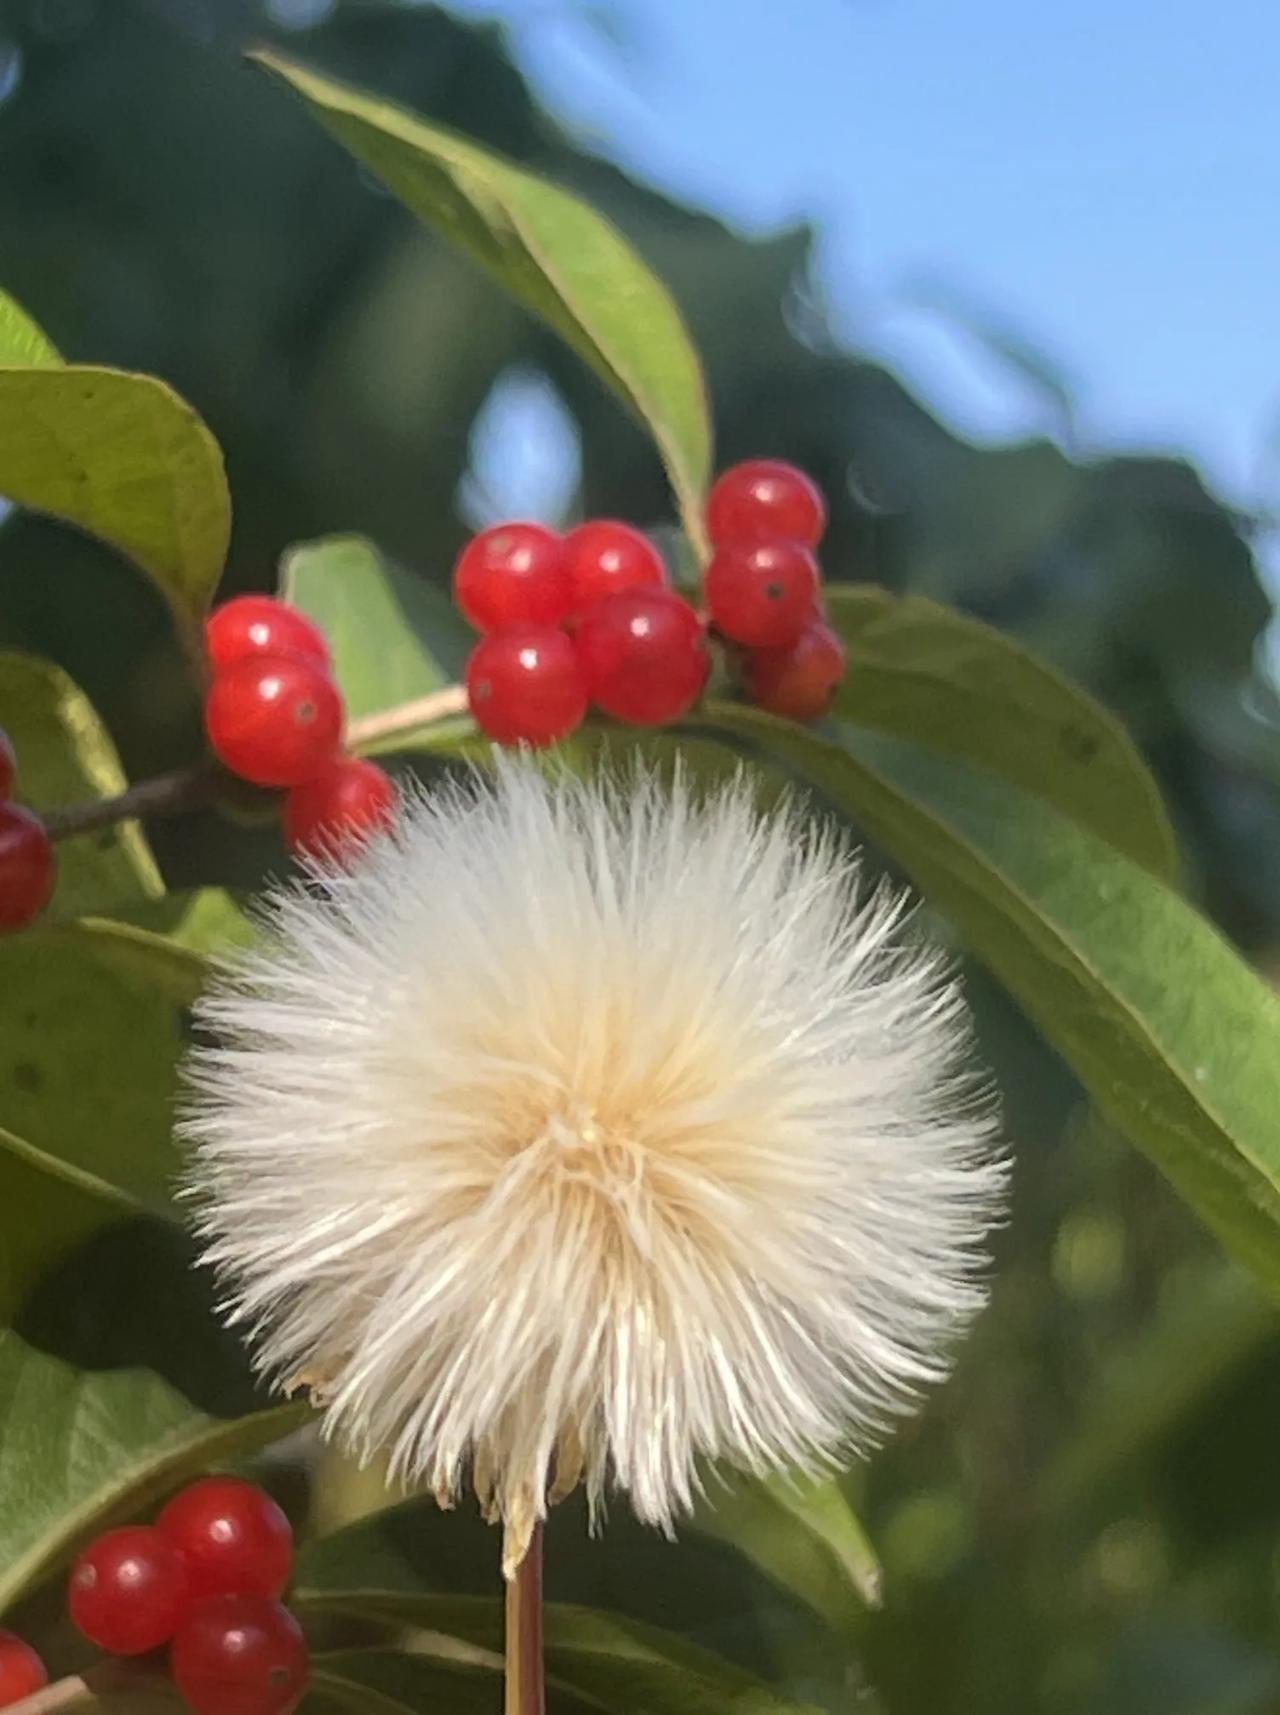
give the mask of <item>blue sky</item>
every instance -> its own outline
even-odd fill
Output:
[[[670,191],[708,205],[745,230],[765,231],[806,216],[821,226],[820,273],[839,328],[860,345],[882,352],[948,418],[975,435],[1000,437],[1047,426],[1045,401],[946,317],[911,302],[911,283],[926,279],[973,303],[1036,346],[1073,389],[1083,444],[1187,451],[1230,497],[1249,504],[1280,485],[1276,458],[1266,480],[1266,439],[1280,415],[1280,9],[1275,0],[1058,0],[617,0],[607,7],[619,29],[612,43],[574,5],[548,0],[463,0],[460,10],[508,19],[521,59],[549,103],[593,144]]]

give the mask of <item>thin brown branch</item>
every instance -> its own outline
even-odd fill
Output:
[[[47,1715],[93,1697],[93,1692],[87,1681],[76,1674],[57,1681],[7,1707],[5,1715]]]
[[[545,1715],[545,1687],[543,1633],[543,1528],[540,1523],[535,1528],[527,1553],[506,1587],[506,1681],[504,1715]]]
[[[95,831],[125,820],[178,813],[206,802],[211,794],[214,777],[210,764],[203,762],[197,765],[141,781],[115,796],[40,812],[50,838],[57,840]]]

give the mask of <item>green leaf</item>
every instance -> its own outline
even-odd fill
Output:
[[[160,1212],[167,1209],[177,1160],[171,1137],[178,1059],[186,1040],[187,1008],[200,987],[202,961],[181,948],[123,925],[85,924],[38,928],[0,943],[0,1124],[57,1160],[80,1169]]]
[[[732,1543],[772,1578],[801,1597],[839,1633],[858,1621],[860,1608],[880,1606],[883,1576],[874,1549],[838,1483],[735,1476],[722,1488],[717,1481],[708,1485],[707,1498],[695,1514],[694,1528]]]
[[[711,1535],[702,1520],[691,1521],[674,1544],[636,1521],[623,1505],[613,1510],[604,1533],[591,1537],[585,1505],[579,1493],[555,1509],[547,1525],[546,1590],[549,1600],[575,1610],[602,1606],[653,1635],[677,1634],[701,1650],[725,1658],[756,1681],[804,1683],[807,1695],[839,1693],[848,1671],[847,1627],[837,1634],[809,1600],[816,1594],[849,1618],[848,1584],[842,1608],[836,1593],[837,1575],[809,1544],[815,1529],[779,1511],[766,1522],[757,1520],[755,1540],[744,1549],[722,1529]],[[422,1601],[489,1596],[494,1584],[499,1537],[469,1506],[444,1514],[430,1501],[419,1500],[397,1505],[305,1545],[298,1558],[296,1601],[401,1617],[423,1624]],[[786,1538],[806,1539],[789,1558]],[[463,1633],[475,1644],[485,1639],[464,1624]],[[766,1544],[766,1527],[777,1539]]]
[[[323,628],[333,650],[335,670],[352,721],[415,701],[458,679],[474,638],[446,596],[430,584],[387,562],[365,538],[336,536],[292,547],[283,555],[281,594]],[[360,747],[365,753],[393,747],[390,743]]]
[[[250,57],[301,95],[319,122],[427,224],[457,244],[512,295],[546,321],[601,376],[648,427],[664,459],[691,540],[703,543],[702,498],[710,467],[711,433],[702,371],[679,312],[665,288],[610,224],[576,197],[463,138],[392,105],[314,73],[276,53],[260,50]]]
[[[1280,1001],[1203,917],[1149,874],[1041,801],[972,770],[894,740],[867,747],[851,734],[847,750],[756,710],[719,705],[706,712],[719,729],[754,742],[765,755],[790,766],[841,812],[858,822],[954,923],[973,952],[988,965],[1085,1084],[1101,1112],[1147,1152],[1225,1245],[1276,1290],[1280,1278]]]
[[[133,927],[188,953],[217,954],[253,945],[258,937],[253,922],[230,892],[216,886],[168,893],[162,898],[130,908],[126,923],[87,918],[86,925],[106,933],[126,935]]]
[[[70,1251],[110,1222],[140,1211],[140,1205],[124,1192],[82,1169],[48,1154],[0,1127],[0,1323],[6,1323],[40,1278]]]
[[[449,1715],[494,1715],[497,1705],[495,1676],[501,1672],[501,1660],[482,1665],[402,1650],[364,1649],[321,1653],[312,1660],[311,1690],[303,1707],[304,1715],[317,1703],[357,1715],[423,1715],[423,1711],[449,1711]],[[553,1695],[548,1715],[577,1715],[585,1706],[575,1703],[571,1710]]]
[[[303,1408],[270,1405],[252,1390],[241,1350],[216,1326],[209,1305],[210,1286],[179,1231],[148,1218],[108,1225],[58,1266],[29,1297],[14,1328],[0,1331],[0,1612],[19,1600],[103,1526],[139,1515],[190,1474],[265,1446],[305,1421]]]
[[[53,366],[62,364],[61,356],[39,327],[11,297],[0,290],[0,365]]]
[[[547,1603],[544,1615],[545,1656],[549,1690],[568,1693],[574,1701],[561,1708],[605,1711],[612,1715],[778,1715],[819,1715],[814,1706],[797,1703],[728,1662],[671,1634],[620,1616],[563,1604]],[[495,1599],[360,1590],[327,1591],[321,1599],[313,1589],[296,1588],[292,1597],[294,1608],[326,1607],[398,1627],[409,1624],[474,1647],[476,1665],[500,1673],[503,1626],[502,1605]],[[446,1654],[435,1653],[435,1660],[457,1660],[456,1653],[445,1643]],[[431,1645],[424,1640],[418,1650],[430,1653]]]
[[[154,580],[169,604],[188,649],[201,656],[201,620],[223,571],[230,531],[230,503],[219,445],[194,410],[162,381],[146,375],[86,366],[0,367],[0,497],[71,524],[124,553]]]
[[[966,761],[1043,798],[1162,879],[1176,883],[1180,869],[1174,835],[1156,783],[1122,724],[1091,696],[1007,635],[919,595],[901,597],[871,586],[831,586],[827,592],[831,621],[849,647],[850,669],[833,708],[839,717],[887,731]]]
[[[128,783],[113,745],[89,701],[69,677],[51,662],[19,653],[0,653],[0,723],[13,741],[19,764],[17,797],[41,813],[70,804],[116,796]],[[104,830],[60,841],[57,850],[57,884],[50,911],[57,918],[97,911],[102,912],[164,894],[163,881],[139,824],[127,821]]]

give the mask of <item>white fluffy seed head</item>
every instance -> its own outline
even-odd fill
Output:
[[[926,1384],[944,1375],[955,1338],[982,1304],[982,1240],[1002,1207],[1006,1168],[994,1144],[991,1105],[971,1074],[965,1005],[938,955],[903,934],[903,901],[883,889],[864,896],[850,852],[796,810],[759,814],[745,779],[707,795],[637,774],[613,784],[544,776],[530,763],[499,760],[494,778],[417,797],[350,873],[275,892],[267,907],[267,943],[218,980],[200,1010],[211,1041],[192,1054],[186,1132],[199,1228],[263,1370],[280,1382],[304,1380],[325,1405],[328,1428],[362,1456],[387,1453],[394,1473],[451,1500],[469,1476],[491,1514],[506,1521],[509,1571],[551,1499],[583,1479],[593,1506],[616,1484],[642,1518],[667,1528],[692,1501],[701,1457],[755,1471],[818,1470],[866,1450]]]

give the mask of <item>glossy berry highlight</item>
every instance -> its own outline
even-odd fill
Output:
[[[817,605],[820,583],[817,565],[810,551],[798,542],[778,540],[751,545],[741,544],[724,547],[715,552],[705,574],[705,596],[711,620],[726,636],[742,644],[758,647],[782,647],[794,642]]]
[[[215,676],[205,704],[206,731],[215,754],[233,774],[262,787],[293,787],[315,776],[336,751],[344,722],[341,697],[327,672],[310,659],[294,656],[250,655]]]
[[[498,525],[479,533],[462,551],[454,570],[454,597],[462,613],[477,630],[490,633],[517,627],[559,624],[570,611],[573,596],[564,560],[562,539],[555,532],[535,523],[515,522]]]
[[[53,847],[41,820],[25,807],[12,803],[2,803],[0,807],[0,933],[11,933],[23,928],[35,919],[49,901],[55,885],[56,867]]]
[[[308,1652],[302,1631],[293,1615],[277,1601],[254,1595],[213,1596],[199,1603],[175,1635],[169,1659],[174,1682],[193,1715],[286,1715],[299,1703],[309,1680]]]
[[[11,795],[15,784],[17,769],[16,754],[7,733],[0,727],[0,800],[8,799]]]
[[[110,1531],[91,1544],[76,1561],[69,1581],[68,1604],[71,1621],[87,1639],[113,1655],[130,1656],[146,1653],[169,1641],[190,1606],[188,1574],[184,1558],[165,1536],[153,1527],[134,1526]]]
[[[711,489],[706,506],[706,523],[712,544],[717,548],[776,540],[793,541],[813,549],[820,542],[826,526],[826,507],[821,491],[802,471],[784,461],[752,460],[735,465],[721,475]]]
[[[828,711],[847,670],[847,656],[843,643],[831,628],[819,620],[810,620],[793,644],[783,648],[752,651],[746,667],[746,689],[752,701],[769,712],[799,722],[816,720]]]
[[[662,556],[647,536],[627,524],[611,520],[596,520],[579,525],[564,537],[564,560],[571,586],[573,612],[577,614],[598,599],[625,589],[650,586],[666,587],[668,574]]]
[[[13,1632],[0,1628],[0,1709],[16,1703],[47,1686],[49,1676],[39,1655],[31,1646]]]
[[[602,598],[582,614],[575,637],[590,699],[601,709],[620,721],[646,726],[664,724],[686,713],[702,692],[710,668],[704,628],[690,605],[673,592],[636,588]]]
[[[233,1477],[211,1476],[188,1486],[168,1503],[157,1520],[156,1529],[182,1556],[187,1566],[191,1596],[198,1599],[221,1594],[249,1594],[275,1598],[285,1590],[292,1572],[294,1550],[292,1529],[285,1514],[271,1496],[254,1484]]]
[[[392,826],[398,797],[393,780],[376,763],[350,756],[339,756],[326,763],[318,775],[289,791],[282,816],[286,841],[294,856],[341,862],[353,856],[369,837]]]
[[[207,654],[215,674],[250,656],[300,656],[327,670],[331,664],[331,652],[324,632],[302,613],[280,600],[259,594],[236,597],[214,610],[206,624]]]
[[[589,705],[582,669],[572,641],[563,631],[549,627],[525,627],[506,631],[482,639],[473,652],[466,669],[466,686],[472,714],[482,732],[499,743],[543,747],[560,740],[579,727]]]

